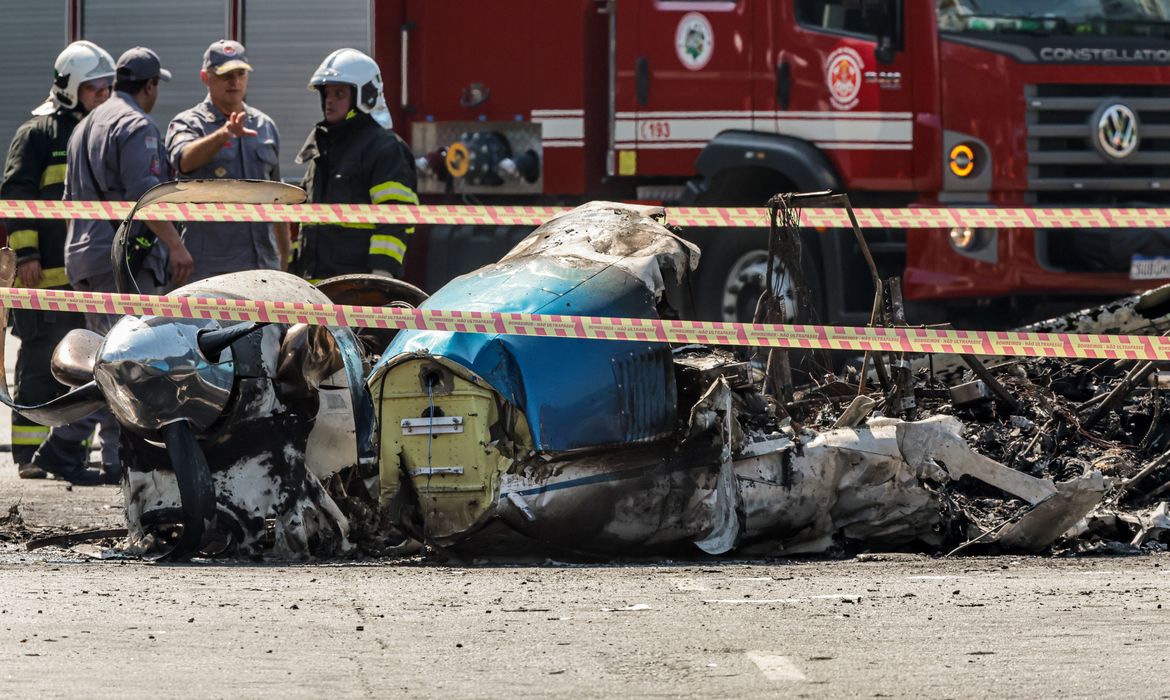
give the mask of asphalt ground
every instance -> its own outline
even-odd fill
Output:
[[[0,697],[427,697],[457,698],[572,697],[1169,697],[1170,643],[1169,554],[1102,558],[993,557],[940,559],[912,554],[868,555],[837,560],[634,562],[608,565],[450,566],[424,560],[303,563],[216,562],[164,565],[118,560],[94,544],[26,551],[23,540],[39,534],[122,525],[122,498],[117,487],[68,488],[63,482],[18,480],[9,454],[0,455],[0,519],[15,505],[20,520],[0,524]]]

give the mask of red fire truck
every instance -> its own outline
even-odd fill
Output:
[[[1170,186],[1170,4],[1165,0],[446,0],[397,0],[374,5],[374,43],[398,129],[417,153],[424,201],[568,204],[595,197],[716,205],[761,205],[773,192],[828,189],[850,192],[855,204],[876,206],[1131,205],[1162,203]],[[1170,234],[1158,231],[960,230],[945,231],[871,231],[866,235],[884,274],[902,274],[907,298],[956,308],[956,300],[1119,294],[1150,285],[1148,278],[1170,276]],[[695,294],[701,317],[730,319],[749,316],[765,274],[764,234],[757,231],[686,231],[704,250]],[[829,230],[806,240],[804,272],[819,291],[820,318],[843,322],[864,321],[872,298],[868,277],[851,237]],[[432,230],[426,262],[416,250],[414,271],[433,285],[505,251],[523,231],[457,227]]]
[[[144,25],[139,0],[71,0],[66,3],[9,3],[4,19],[17,30],[0,43],[0,58],[11,69],[0,116],[3,144],[45,94],[48,67],[65,40],[90,38],[117,55],[132,45],[152,45],[174,73],[153,113],[162,124],[203,97],[198,62],[207,44],[226,35],[244,42],[256,67],[247,99],[276,119],[283,137],[282,174],[295,180],[304,170],[292,157],[321,112],[304,83],[323,57],[342,45],[372,51],[381,66],[396,127],[420,157],[425,202],[573,204],[594,198],[759,206],[776,191],[844,190],[861,206],[1165,204],[1170,188],[1170,0],[330,0],[222,0],[156,4]],[[1160,231],[951,230],[866,232],[883,274],[902,274],[907,298],[952,311],[966,301],[1080,297],[1128,292],[1170,275],[1170,234]],[[685,231],[705,249],[695,290],[701,317],[746,318],[753,308],[767,268],[761,230]],[[869,278],[851,236],[828,230],[808,236],[804,264],[822,319],[852,323],[866,319],[870,303]],[[527,230],[440,226],[413,242],[406,261],[411,279],[433,289],[452,276],[500,256]]]

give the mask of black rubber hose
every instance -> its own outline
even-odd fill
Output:
[[[188,422],[184,420],[165,425],[160,429],[177,481],[180,495],[183,531],[173,550],[166,555],[165,559],[186,559],[200,550],[205,532],[210,528],[217,511],[215,489],[207,460]]]

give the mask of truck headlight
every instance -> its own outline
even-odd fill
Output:
[[[958,249],[962,251],[968,251],[976,248],[980,237],[977,230],[969,227],[956,227],[950,229],[949,235],[952,244]]]
[[[977,228],[965,227],[953,227],[949,231],[949,240],[952,247],[957,252],[962,255],[994,264],[997,260],[998,247],[997,242],[997,230],[993,228]]]

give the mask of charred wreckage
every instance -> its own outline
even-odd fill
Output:
[[[154,558],[226,555],[289,558],[399,554],[420,548],[466,555],[573,554],[611,556],[821,553],[837,547],[953,551],[973,546],[1038,551],[1132,551],[1165,546],[1170,528],[1170,410],[1165,393],[1168,376],[1158,363],[937,357],[867,356],[859,366],[821,353],[746,355],[721,348],[659,342],[335,327],[124,316],[105,337],[75,330],[54,353],[54,373],[73,390],[44,406],[17,406],[0,380],[4,403],[46,425],[63,424],[108,405],[121,425],[128,553]],[[277,271],[253,271],[210,278],[173,291],[176,296],[657,319],[686,317],[694,303],[690,279],[700,260],[697,249],[670,231],[661,208],[595,201],[550,219],[499,261],[453,280],[430,297],[402,281],[355,274],[314,284]],[[774,197],[770,258],[757,322],[807,322],[800,269],[799,206],[849,205],[845,196],[818,193]],[[1170,327],[1170,287],[1038,325],[1035,330],[1160,334]],[[275,183],[163,184],[143,197],[134,210],[156,202],[300,202],[304,193]],[[882,281],[874,271],[873,324],[904,324],[897,280]],[[120,229],[113,260],[124,273],[131,213]],[[0,264],[10,283],[14,267],[10,253]],[[135,291],[130,274],[120,274],[121,291]]]

